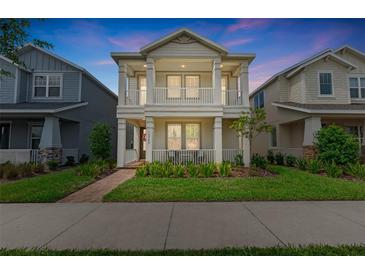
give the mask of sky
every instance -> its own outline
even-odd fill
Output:
[[[249,78],[250,92],[276,73],[316,53],[328,48],[337,48],[345,44],[365,52],[365,19],[48,19],[44,21],[33,20],[29,30],[32,37],[45,40],[54,45],[53,52],[85,68],[117,94],[118,86],[118,68],[110,56],[110,52],[119,51],[137,51],[145,45],[180,28],[188,28],[209,39],[224,46],[232,53],[255,53],[256,57],[249,67]]]

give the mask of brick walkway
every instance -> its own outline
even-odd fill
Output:
[[[60,202],[101,202],[104,195],[108,193],[120,184],[129,179],[133,177],[135,173],[135,169],[122,169],[86,187],[70,195],[59,201]]]

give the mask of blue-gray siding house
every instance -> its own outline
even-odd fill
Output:
[[[117,96],[87,71],[83,68],[48,51],[37,47],[30,43],[20,50],[19,57],[25,66],[15,65],[5,57],[0,56],[0,69],[10,72],[12,76],[0,76],[0,163],[7,161],[17,162],[58,160],[63,163],[68,156],[74,156],[76,162],[83,154],[90,155],[89,144],[88,140],[91,130],[96,123],[104,123],[110,126],[112,133],[112,157],[116,158],[117,126],[117,121],[115,117],[117,101]]]

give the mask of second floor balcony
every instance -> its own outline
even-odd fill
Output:
[[[214,98],[216,90],[213,88],[176,88],[160,87],[156,87],[152,89],[152,104],[159,105],[211,105],[215,104],[215,98]],[[125,104],[132,106],[142,106],[147,104],[147,89],[136,90],[138,89],[128,89],[126,93],[126,100]],[[241,92],[237,90],[222,90],[221,92],[220,101],[217,103],[227,106],[234,106],[243,105],[242,97],[241,96]]]

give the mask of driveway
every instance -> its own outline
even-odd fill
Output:
[[[43,204],[0,204],[0,247],[14,248],[25,247],[46,247],[52,249],[79,249],[102,248],[129,250],[168,249],[190,249],[256,246],[260,247],[293,245],[320,244],[336,245],[341,244],[365,244],[365,201],[347,202],[243,202],[221,203],[65,203]]]

